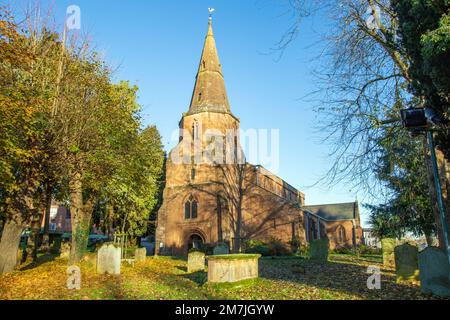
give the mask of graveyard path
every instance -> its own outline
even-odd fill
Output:
[[[213,299],[250,299],[254,300],[271,299],[297,300],[342,299],[428,299],[428,297],[421,295],[417,284],[404,285],[396,284],[393,269],[382,269],[381,290],[368,290],[367,285],[367,267],[371,265],[381,267],[379,257],[358,258],[354,256],[342,255],[332,255],[330,263],[322,264],[299,258],[271,259],[260,259],[260,278],[255,281],[241,283],[237,285],[206,285],[206,273],[200,272],[193,274],[187,274],[185,259],[148,257],[146,261],[132,266],[123,264],[121,276],[98,275],[95,271],[95,256],[89,256],[81,265],[82,278],[80,291],[68,290],[66,286],[67,276],[67,260],[46,256],[41,258],[37,266],[29,265],[21,266],[21,270],[6,275],[0,276],[0,299],[38,299],[119,300],[123,299],[150,300],[167,300],[190,299],[198,300]]]

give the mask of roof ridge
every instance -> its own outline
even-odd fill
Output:
[[[311,205],[305,205],[305,207],[311,207],[326,206],[335,205],[350,204],[354,204],[359,202],[357,201],[353,201],[355,202],[350,202],[334,203],[323,204]]]

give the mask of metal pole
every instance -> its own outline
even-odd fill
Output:
[[[445,211],[443,202],[441,185],[439,177],[439,173],[434,144],[433,134],[430,130],[427,133],[429,147],[430,149],[434,176],[435,184],[437,195],[437,199],[441,223],[444,242],[447,251],[447,255],[449,262],[450,266],[450,248],[448,236],[448,229]],[[449,276],[450,279],[450,273]]]

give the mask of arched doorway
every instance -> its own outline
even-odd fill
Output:
[[[203,246],[205,241],[204,240],[202,236],[198,234],[192,234],[188,239],[188,250],[195,249],[202,249]]]

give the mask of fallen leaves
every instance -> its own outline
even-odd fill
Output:
[[[134,267],[124,264],[121,276],[97,275],[93,265],[87,263],[81,264],[82,286],[80,291],[67,290],[66,285],[67,260],[58,258],[52,261],[46,260],[34,267],[26,266],[21,270],[0,277],[0,299],[61,300],[75,299],[80,300],[119,300],[123,299],[144,300],[174,300],[185,299],[204,300],[208,299],[293,300],[315,300],[408,299],[428,299],[421,294],[418,285],[396,284],[394,270],[383,268],[377,260],[344,255],[334,255],[329,263],[318,263],[303,259],[261,259],[260,264],[260,277],[254,284],[243,286],[205,286],[205,274],[189,275],[186,271],[186,261],[174,258],[152,257]],[[367,268],[370,264],[382,268],[382,290],[368,290],[367,285]]]

